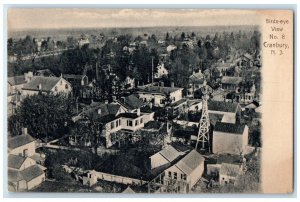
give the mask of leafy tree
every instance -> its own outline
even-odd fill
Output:
[[[183,31],[181,34],[181,40],[183,41],[185,38],[185,33]]]
[[[40,94],[27,97],[23,100],[20,107],[17,111],[15,115],[9,118],[8,122],[9,126],[8,125],[9,130],[12,135],[18,135],[18,131],[20,126],[27,127],[30,134],[35,138],[40,139],[44,139],[47,141],[56,137],[60,137],[64,135],[63,133],[67,123],[69,122],[73,113],[74,100],[72,98],[66,97],[63,95],[49,95]]]

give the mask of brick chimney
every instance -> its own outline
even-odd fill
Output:
[[[171,87],[174,88],[174,82],[171,82]]]
[[[28,129],[24,127],[23,129],[22,127],[22,135],[27,135],[28,134],[27,130]]]

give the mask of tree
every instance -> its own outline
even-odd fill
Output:
[[[165,40],[168,41],[170,40],[170,37],[168,32],[167,31]]]
[[[185,38],[185,33],[183,31],[181,34],[181,40],[183,41]]]
[[[35,138],[48,140],[63,136],[66,125],[70,120],[73,113],[73,108],[75,106],[73,98],[66,97],[63,95],[47,95],[40,94],[27,97],[23,100],[20,107],[17,111],[15,115],[9,118],[9,130],[12,135],[17,135],[19,134],[17,130],[19,130],[20,126],[28,128],[29,133]]]

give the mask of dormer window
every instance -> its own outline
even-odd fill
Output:
[[[69,87],[67,83],[65,86],[65,89],[68,89]]]
[[[55,87],[55,91],[58,91],[58,87],[56,85]]]

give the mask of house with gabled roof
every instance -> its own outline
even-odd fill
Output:
[[[239,155],[244,153],[247,151],[248,141],[248,137],[249,129],[247,125],[239,124],[226,123],[222,122],[218,122],[215,126],[213,131],[213,135],[212,152],[215,153],[223,153],[234,154]]]
[[[140,99],[136,96],[132,94],[131,95],[124,97],[119,98],[121,99],[115,99],[113,103],[116,103],[122,106],[126,109],[127,112],[137,112],[141,107],[145,105]]]
[[[36,76],[32,78],[30,82],[25,84],[22,89],[22,95],[27,96],[35,95],[39,93],[53,94],[57,94],[61,93],[68,94],[72,91],[72,87],[70,83],[63,78],[62,77],[48,77]]]
[[[168,145],[160,151],[156,153],[149,157],[151,162],[151,169],[157,168],[161,166],[168,165],[166,164],[170,164],[173,162],[179,157],[185,154],[184,152],[179,151],[176,149],[171,145]]]
[[[235,77],[223,76],[221,79],[221,87],[223,90],[236,91],[242,81],[242,77]]]
[[[46,169],[42,164],[44,161],[45,156],[35,153],[35,139],[28,134],[27,133],[27,129],[24,129],[22,134],[14,137],[10,137],[8,140],[8,187],[9,191],[25,191],[30,190],[42,183],[45,179],[46,175],[45,173]]]
[[[204,171],[204,162],[205,160],[203,156],[195,150],[192,150],[186,155],[175,163],[175,164],[168,168],[164,171],[164,177],[163,182],[165,186],[166,188],[167,186],[172,184],[173,190],[171,191],[176,191],[179,193],[188,193],[195,185],[200,179],[201,178]],[[168,192],[168,189],[163,191]]]

